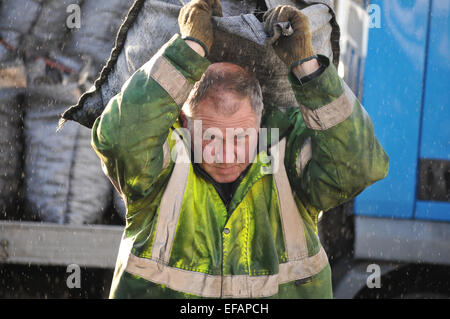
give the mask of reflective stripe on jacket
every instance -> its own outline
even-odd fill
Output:
[[[152,59],[137,71],[124,85],[121,92],[111,100],[93,126],[92,145],[101,159],[105,172],[124,197],[127,207],[126,225],[118,257],[110,296],[116,298],[193,298],[197,297],[230,298],[274,297],[283,298],[331,298],[331,271],[324,251],[317,236],[317,216],[321,210],[327,210],[347,201],[387,174],[388,158],[374,135],[370,118],[326,58],[319,57],[328,66],[320,76],[302,85],[291,73],[289,78],[300,107],[281,110],[274,105],[266,103],[262,123],[263,127],[280,129],[280,140],[272,141],[270,155],[262,150],[237,189],[227,209],[212,184],[195,174],[186,149],[180,141],[182,134],[177,121],[181,107],[194,83],[198,81],[210,63],[192,49],[176,34]]]

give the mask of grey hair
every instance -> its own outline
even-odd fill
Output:
[[[183,106],[183,110],[189,120],[200,102],[208,98],[215,102],[221,98],[215,92],[231,92],[242,98],[250,98],[251,106],[260,125],[263,109],[263,102],[262,91],[259,82],[254,75],[250,73],[241,67],[230,63],[217,63],[211,65],[202,76],[200,80],[196,82],[187,99]],[[225,114],[232,114],[237,111],[237,105],[225,106],[221,103],[211,103],[215,110]],[[221,64],[225,67],[210,67]]]

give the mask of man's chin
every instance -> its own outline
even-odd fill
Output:
[[[210,174],[211,176],[216,182],[221,183],[230,183],[235,181],[239,176],[241,172],[241,170],[237,167],[233,169],[217,169],[217,168]]]
[[[213,178],[216,182],[221,183],[231,183],[235,181],[239,176],[240,175],[234,176],[220,176],[215,175],[217,176],[213,176]]]

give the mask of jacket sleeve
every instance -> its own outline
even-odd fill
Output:
[[[128,202],[137,200],[149,194],[152,190],[152,186],[159,174],[168,167],[170,160],[170,153],[168,149],[168,137],[170,129],[177,119],[181,108],[195,82],[198,81],[210,63],[206,58],[200,56],[185,43],[186,42],[176,35],[167,43],[145,64],[134,73],[126,82],[119,93],[110,100],[102,114],[95,122],[93,127],[91,144],[101,160],[103,169],[114,185]]]
[[[291,72],[288,77],[300,107],[300,111],[295,113],[292,120],[294,124],[293,129],[288,139],[289,153],[286,154],[286,165],[291,174],[291,183],[299,196],[307,200],[314,207],[326,211],[349,200],[361,192],[368,186],[377,181],[386,177],[388,170],[388,157],[374,134],[373,124],[369,116],[353,93],[344,82],[340,79],[334,66],[330,64],[328,58],[319,55],[320,64],[325,64],[326,68],[321,75],[303,84]]]

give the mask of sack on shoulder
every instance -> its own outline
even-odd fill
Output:
[[[177,20],[179,11],[182,6],[178,0],[137,0],[131,8],[125,21],[122,25],[116,39],[116,44],[106,65],[92,88],[81,96],[77,104],[66,110],[62,116],[61,126],[66,120],[72,120],[91,128],[96,118],[100,115],[110,99],[118,93],[125,82],[135,71],[149,60],[179,29]],[[287,78],[288,70],[276,55],[271,46],[267,44],[262,22],[253,13],[256,9],[256,0],[254,7],[239,7],[237,0],[223,0],[222,4],[224,17],[213,17],[214,41],[208,59],[212,62],[226,61],[240,65],[255,74],[261,84],[264,101],[283,107],[298,106]],[[317,1],[297,0],[294,4],[309,18],[313,46],[317,53],[327,56],[337,66],[339,58],[339,30],[331,2],[326,0]],[[268,9],[280,4],[290,3],[290,0],[266,0]]]

